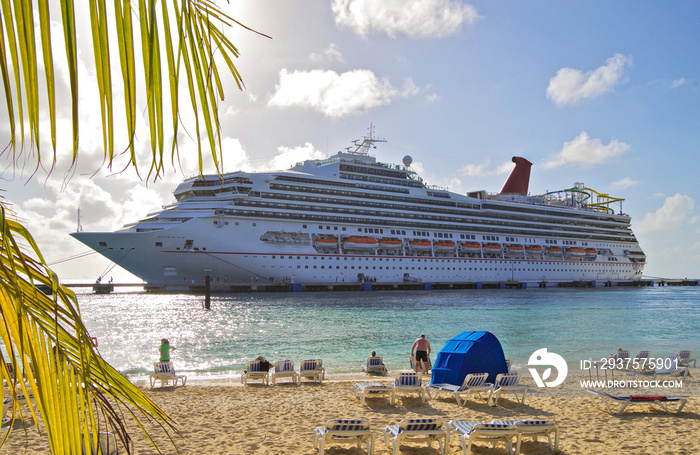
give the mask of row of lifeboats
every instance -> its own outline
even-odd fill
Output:
[[[543,254],[550,256],[563,256],[572,258],[593,257],[597,256],[597,250],[592,248],[549,246],[512,244],[503,245],[498,243],[463,242],[458,244],[451,240],[436,240],[432,242],[427,239],[412,239],[407,242],[408,248],[414,251],[426,251],[445,252],[454,251],[458,245],[462,252],[471,253],[500,254],[504,253],[510,256],[539,256]],[[344,238],[341,242],[344,249],[365,250],[378,248],[391,250],[403,247],[403,241],[397,238],[379,238],[355,236]],[[315,247],[323,249],[332,249],[338,247],[339,240],[335,237],[317,237],[315,241]]]

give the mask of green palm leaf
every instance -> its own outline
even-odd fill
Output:
[[[110,167],[116,154],[115,142],[125,140],[130,164],[138,174],[135,140],[139,99],[144,102],[149,125],[151,161],[148,177],[156,179],[163,174],[166,143],[170,140],[171,160],[176,161],[180,107],[194,110],[200,172],[205,152],[202,143],[208,144],[210,157],[219,170],[221,146],[218,102],[225,96],[217,61],[222,61],[240,90],[244,85],[233,61],[239,53],[223,32],[233,24],[248,28],[223,13],[212,0],[115,0],[111,10],[104,0],[60,0],[60,18],[50,17],[50,0],[0,0],[0,66],[11,138],[5,149],[16,160],[27,150],[33,150],[27,159],[41,166],[42,137],[40,112],[49,119],[52,172],[57,159],[56,88],[54,81],[55,65],[65,66],[70,84],[72,157],[70,169],[75,169],[79,150],[79,96],[76,7],[89,8],[91,37],[101,116],[104,161]],[[132,450],[124,416],[128,416],[150,439],[143,423],[154,419],[167,431],[177,431],[168,416],[144,394],[101,358],[82,322],[76,298],[49,269],[30,233],[11,216],[4,201],[0,198],[0,339],[7,354],[0,353],[0,376],[9,383],[12,396],[33,394],[35,404],[30,411],[34,419],[42,418],[52,453],[81,453],[85,447],[97,447],[98,432],[108,429],[117,435],[128,451]],[[58,63],[52,51],[52,21],[59,19],[61,24],[66,58]],[[120,80],[124,96],[124,112],[115,112],[113,83]],[[115,115],[125,115],[126,131],[115,131]],[[43,61],[45,86],[40,89],[39,58]],[[13,405],[12,419],[22,417],[22,408]],[[38,290],[39,285],[52,290],[51,297]],[[179,85],[185,87],[189,96],[179,97]],[[141,68],[135,62],[139,51],[143,57]],[[18,372],[12,380],[11,370],[26,374],[26,383]],[[170,123],[163,118],[168,109],[172,112]],[[146,91],[139,96],[136,89],[141,85]],[[110,36],[109,30],[116,30],[116,36]],[[5,432],[1,444],[11,432]],[[134,20],[140,21],[135,31]]]

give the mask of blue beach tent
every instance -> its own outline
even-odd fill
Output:
[[[497,374],[507,373],[505,357],[500,343],[494,335],[485,331],[470,331],[461,333],[455,337],[447,341],[445,345],[437,355],[436,360],[433,366],[431,384],[452,384],[461,386],[466,376],[471,373],[490,373],[487,381],[494,382]]]

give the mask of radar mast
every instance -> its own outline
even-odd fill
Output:
[[[360,140],[354,140],[353,143],[356,147],[356,148],[352,153],[357,155],[368,156],[369,150],[371,148],[376,148],[375,143],[384,142],[388,142],[384,139],[374,138],[375,130],[374,124],[370,123],[370,127],[368,129],[368,135],[365,136],[360,144]]]

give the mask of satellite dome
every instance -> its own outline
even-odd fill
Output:
[[[409,167],[412,163],[412,157],[409,155],[405,155],[407,156],[404,156],[402,161],[404,165],[404,166]]]

